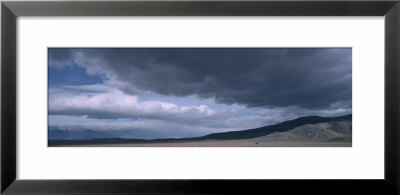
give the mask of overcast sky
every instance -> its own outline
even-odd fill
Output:
[[[121,132],[119,137],[141,138],[189,137],[218,132],[255,128],[309,115],[330,116],[339,116],[352,113],[352,50],[348,48],[272,48],[268,49],[256,48],[182,48],[92,49],[72,48],[68,49],[52,48],[49,51],[49,129],[58,129],[74,131],[85,130]]]

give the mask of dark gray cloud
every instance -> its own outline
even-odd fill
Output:
[[[323,49],[323,48],[293,49],[230,48],[199,48],[139,49],[49,49],[49,58],[50,66],[55,66],[67,62],[75,63],[86,68],[89,74],[95,74],[99,73],[107,75],[109,82],[128,94],[133,94],[139,91],[151,91],[161,95],[176,96],[184,96],[195,95],[201,98],[214,98],[218,103],[229,104],[237,103],[251,107],[284,107],[295,106],[310,109],[317,109],[330,108],[334,105],[340,105],[344,107],[351,107],[352,89],[352,56],[350,48]]]

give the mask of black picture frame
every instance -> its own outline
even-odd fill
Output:
[[[314,0],[296,0],[226,1],[185,1],[181,0],[163,1],[107,1],[1,1],[1,174],[1,192],[5,194],[261,194],[348,194],[352,193],[400,194],[400,133],[400,70],[400,5],[399,0],[349,0],[336,1]],[[16,100],[17,96],[16,89],[16,55],[17,43],[16,36],[17,30],[16,21],[18,16],[385,16],[385,158],[385,175],[383,180],[24,180],[16,179],[16,113]]]

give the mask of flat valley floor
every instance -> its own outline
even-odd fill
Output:
[[[177,142],[155,143],[128,143],[106,144],[98,144],[76,145],[58,145],[54,147],[352,147],[352,142],[332,141],[312,141],[307,140],[285,141],[256,141],[249,139],[247,140],[232,140],[220,141],[222,140],[215,141],[211,140],[199,141],[187,141]]]

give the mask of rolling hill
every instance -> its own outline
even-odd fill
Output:
[[[336,121],[334,122],[321,123],[313,124],[308,124],[300,126],[288,131],[282,132],[277,132],[267,135],[254,138],[255,141],[275,141],[280,140],[278,141],[301,140],[308,140],[331,141],[351,141],[352,137],[352,125],[350,121]]]
[[[201,137],[181,138],[154,139],[150,140],[144,139],[133,139],[111,138],[88,139],[82,140],[67,140],[57,139],[58,136],[51,137],[49,132],[49,146],[74,145],[97,144],[107,144],[130,143],[163,143],[195,141],[214,140],[235,140],[254,139],[262,141],[275,140],[322,140],[327,141],[332,140],[347,141],[351,142],[352,126],[352,114],[338,117],[326,117],[312,116],[302,117],[292,120],[276,124],[253,129],[209,134]]]

